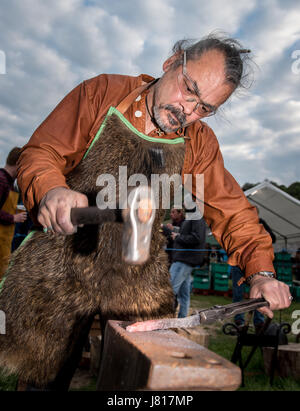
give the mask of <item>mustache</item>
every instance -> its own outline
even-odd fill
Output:
[[[171,112],[175,117],[182,127],[186,122],[186,117],[184,113],[178,108],[173,106],[174,105],[167,104],[169,105],[165,105],[161,108],[163,108]]]

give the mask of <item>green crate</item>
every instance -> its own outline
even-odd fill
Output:
[[[210,281],[210,276],[208,275],[204,276],[196,276],[192,277],[195,278],[193,279],[197,281],[201,281],[203,280],[205,282]]]
[[[277,270],[276,274],[276,278],[277,277],[292,278],[293,276],[293,275],[292,271],[288,272],[278,272]]]
[[[278,273],[277,271],[276,276],[276,278],[288,279],[292,280],[293,276],[293,274],[291,273]]]
[[[293,283],[291,279],[288,279],[278,278],[278,281],[282,282],[290,286],[292,286]]]
[[[229,290],[228,286],[226,286],[214,285],[214,288],[212,288],[216,291],[227,291]]]
[[[293,301],[300,302],[300,286],[292,286],[291,292],[294,299],[295,300]]]
[[[250,291],[250,286],[246,284],[244,287],[244,293],[248,293],[249,295]]]
[[[213,282],[221,285],[226,284],[228,284],[229,283],[229,279],[227,278],[228,279],[224,278],[215,278],[214,276],[213,281]]]
[[[198,273],[198,272],[200,273],[209,271],[207,266],[203,268],[197,267],[195,267],[192,272],[194,273]]]
[[[192,273],[193,276],[196,277],[206,277],[210,275],[209,271],[206,269],[207,270],[202,270],[196,269],[198,270],[193,270]]]
[[[274,266],[279,267],[292,267],[293,264],[292,261],[275,261],[274,264]]]
[[[219,273],[215,272],[217,273],[213,273],[213,278],[217,280],[220,280],[218,279],[222,280],[226,279],[227,281],[229,278],[229,274],[227,273]]]
[[[277,280],[283,282],[287,284],[288,283],[292,284],[293,280],[292,275],[290,276],[278,275],[277,278]]]
[[[197,283],[205,283],[209,282],[208,283],[210,282],[210,278],[208,277],[194,277],[194,280],[193,281]]]
[[[291,255],[288,253],[275,253],[275,261],[290,261],[291,259]]]
[[[277,275],[282,275],[280,274],[288,275],[292,275],[292,266],[288,267],[282,266],[278,266],[277,265],[276,270]]]
[[[210,279],[208,278],[200,278],[194,277],[193,283],[192,287],[196,289],[210,289]]]
[[[227,291],[229,288],[229,281],[225,279],[214,279],[213,284],[213,288],[214,290]]]
[[[210,265],[212,274],[213,273],[228,273],[228,264],[226,263],[211,263]]]

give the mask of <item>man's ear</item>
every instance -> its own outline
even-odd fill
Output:
[[[165,72],[169,71],[169,70],[173,64],[182,54],[182,52],[177,52],[169,58],[163,63],[163,71]]]

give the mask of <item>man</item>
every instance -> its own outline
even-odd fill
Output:
[[[167,224],[166,227],[170,229],[172,232],[174,229],[174,227],[179,227],[178,230],[180,229],[181,225],[185,218],[184,215],[184,210],[182,209],[172,208],[170,213],[171,221],[172,219],[172,224]],[[176,229],[175,230],[176,232]]]
[[[130,104],[124,116],[139,130],[152,137],[172,139],[181,135],[186,137],[186,152],[183,174],[203,174],[205,203],[204,216],[215,237],[226,251],[231,265],[238,265],[245,273],[245,278],[250,284],[252,298],[263,295],[270,302],[270,308],[261,308],[261,312],[272,317],[272,310],[289,307],[291,301],[288,286],[273,278],[275,272],[272,262],[274,256],[270,238],[258,221],[256,210],[249,203],[237,183],[224,167],[223,160],[216,137],[211,129],[201,119],[214,114],[239,87],[243,77],[243,52],[239,43],[233,40],[209,36],[194,44],[184,41],[177,42],[173,49],[173,55],[163,63],[164,75],[155,81]],[[18,182],[24,197],[25,206],[44,228],[63,234],[73,234],[75,229],[70,220],[70,209],[75,206],[84,207],[88,205],[88,199],[84,194],[72,191],[67,186],[65,176],[76,167],[93,140],[110,106],[116,106],[141,85],[149,84],[154,79],[146,75],[135,77],[112,75],[101,75],[79,85],[66,96],[35,132],[21,154],[18,175]],[[201,196],[196,191],[196,184],[193,178],[193,193],[196,198]]]
[[[172,56],[163,63],[163,76],[156,80],[146,75],[135,77],[115,75],[101,75],[82,83],[70,92],[39,127],[23,150],[19,161],[18,182],[22,192],[24,204],[34,219],[42,225],[45,231],[52,231],[59,234],[73,234],[76,229],[70,221],[70,209],[74,207],[87,207],[88,199],[85,194],[71,190],[66,183],[66,177],[80,162],[96,137],[100,137],[104,119],[110,107],[117,107],[124,115],[130,127],[152,139],[177,140],[181,135],[185,140],[185,156],[182,174],[204,175],[204,218],[212,230],[213,234],[226,251],[231,265],[238,265],[245,271],[245,277],[250,281],[252,298],[264,295],[271,307],[260,309],[272,318],[272,310],[286,308],[291,304],[288,286],[273,278],[274,268],[272,262],[274,256],[269,236],[258,223],[257,213],[247,200],[242,191],[231,175],[225,170],[221,153],[215,135],[202,119],[215,113],[240,85],[243,74],[242,52],[238,43],[230,39],[208,37],[194,44],[182,41],[175,45]],[[198,202],[203,202],[201,194],[197,191],[196,178],[193,178],[193,193]]]
[[[3,275],[7,267],[11,251],[11,245],[14,233],[15,223],[26,221],[27,216],[27,212],[16,213],[17,204],[19,195],[14,189],[13,185],[17,175],[17,168],[16,164],[19,158],[21,152],[21,148],[15,147],[10,152],[7,157],[5,167],[0,170],[0,280]]]
[[[201,219],[193,219],[187,218],[181,224],[179,233],[172,233],[173,245],[174,249],[172,255],[172,263],[170,270],[171,281],[174,293],[180,305],[178,316],[180,318],[186,317],[188,314],[190,303],[190,289],[191,275],[192,271],[195,266],[201,266],[205,254],[200,251],[189,251],[192,250],[203,250],[205,242],[206,226],[203,218]],[[196,210],[186,210],[193,213]]]
[[[165,225],[162,225],[162,231],[167,240],[167,249],[166,251],[168,255],[169,264],[171,267],[172,261],[172,250],[174,241],[172,237],[172,234],[178,230],[178,233],[182,224],[185,219],[184,215],[184,211],[182,209],[172,208],[170,212],[170,215],[172,222]]]

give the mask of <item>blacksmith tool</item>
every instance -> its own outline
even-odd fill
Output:
[[[150,252],[150,248],[152,228],[155,216],[155,208],[154,195],[152,189],[147,186],[140,186],[129,191],[126,206],[116,209],[100,209],[97,207],[75,208],[71,208],[71,221],[74,226],[83,225],[100,225],[106,222],[116,222],[123,223],[122,252],[122,259],[129,264],[143,264],[148,260]]]
[[[198,310],[191,316],[183,318],[170,318],[144,321],[134,323],[126,327],[126,331],[132,332],[160,330],[172,328],[189,328],[204,324],[212,323],[216,321],[235,316],[237,314],[252,311],[262,307],[269,306],[269,303],[263,298],[258,298],[222,306],[216,305],[207,309]]]

